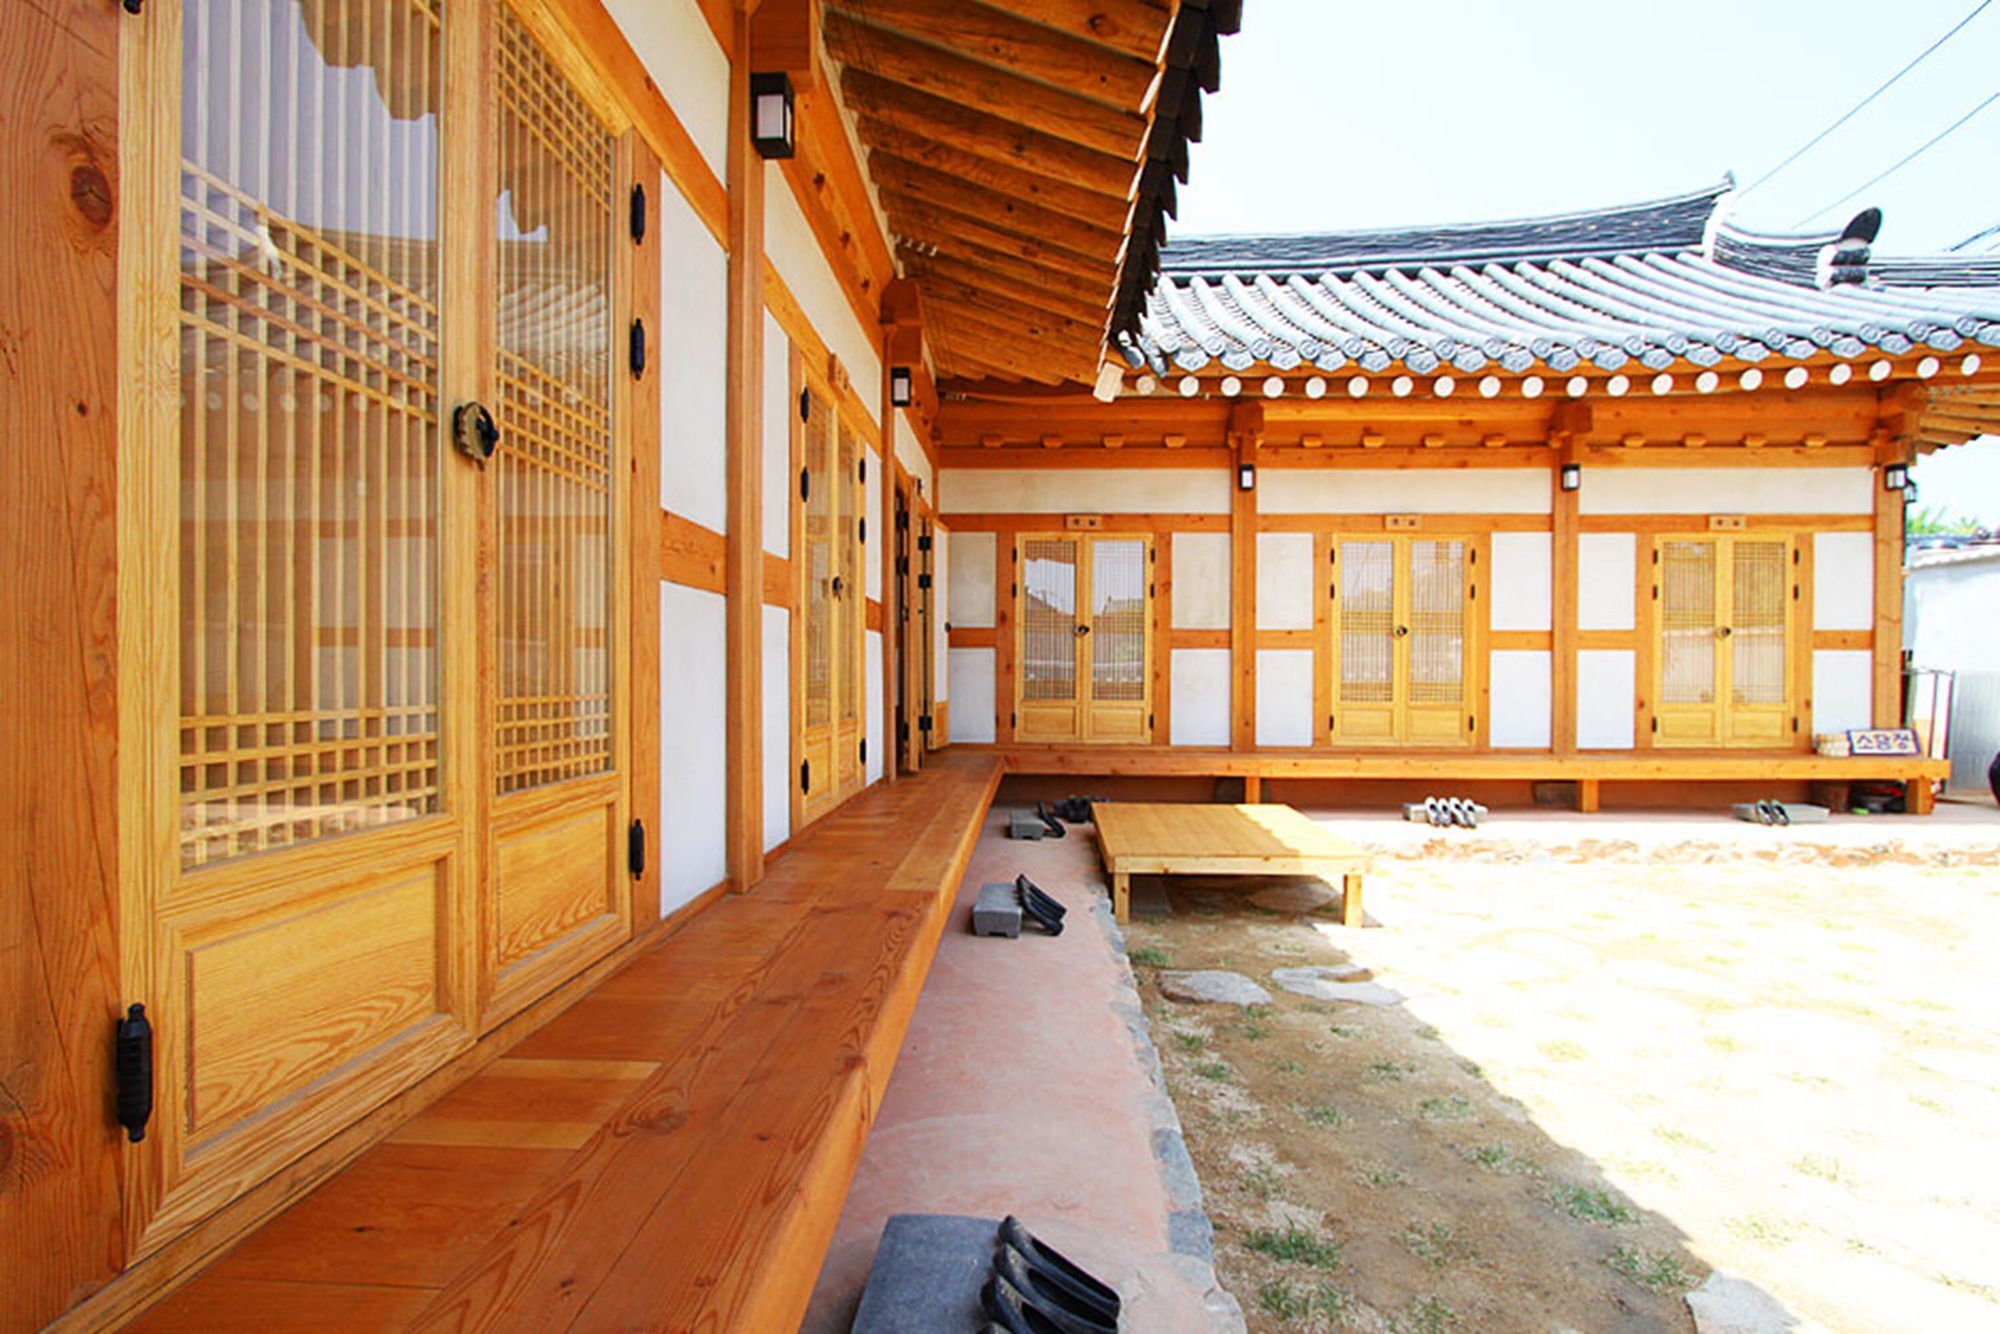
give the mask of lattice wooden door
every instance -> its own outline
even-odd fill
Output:
[[[1110,742],[1145,742],[1151,737],[1151,547],[1149,538],[1050,536],[1020,538],[1018,598],[1020,629],[1015,735],[1023,741],[1080,740]]]
[[[1655,714],[1656,744],[1665,747],[1732,746],[1783,746],[1791,740],[1788,637],[1792,600],[1790,595],[1791,543],[1785,538],[1662,538],[1655,554],[1659,637]]]
[[[865,732],[866,682],[863,673],[867,575],[861,552],[863,490],[861,441],[840,415],[825,387],[814,377],[804,390],[801,447],[803,478],[801,569],[798,574],[804,655],[803,712],[800,729],[799,815],[803,821],[815,818],[860,788],[865,774],[860,745]]]
[[[1016,736],[1025,741],[1075,739],[1083,734],[1081,638],[1085,633],[1080,600],[1082,592],[1081,555],[1082,539],[1070,537],[1031,537],[1020,541],[1018,604],[1021,628]]]
[[[1084,732],[1088,739],[1107,742],[1142,742],[1150,739],[1151,679],[1149,646],[1151,614],[1149,544],[1148,539],[1096,537],[1089,540],[1088,634],[1084,646],[1088,664],[1089,693]]]
[[[1333,738],[1338,744],[1462,746],[1471,745],[1475,620],[1472,610],[1475,589],[1469,572],[1477,552],[1464,538],[1395,537],[1335,538],[1333,600]]]

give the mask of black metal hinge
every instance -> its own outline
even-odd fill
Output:
[[[810,390],[801,390],[799,397],[799,415],[802,422],[809,420],[811,397]]]
[[[864,517],[857,520],[857,537],[859,542],[865,544],[867,540],[867,519]]]
[[[907,744],[910,739],[910,727],[907,719],[901,719],[898,723],[898,738],[900,743]]]
[[[132,1143],[143,1141],[153,1109],[154,1096],[152,1072],[153,1031],[142,1004],[134,1003],[129,1006],[126,1016],[117,1023],[115,1034],[116,1111],[118,1121]]]
[[[895,570],[898,575],[907,575],[910,571],[910,564],[907,556],[899,555],[895,561]]]
[[[1018,713],[1010,713],[1010,728],[1018,728]]]
[[[122,0],[123,9],[127,14],[135,16],[142,15],[144,0]]]
[[[630,235],[634,244],[643,244],[647,228],[646,192],[643,184],[636,183],[631,187],[630,200]]]
[[[1651,721],[1650,729],[1652,733],[1657,734],[1659,730],[1658,720],[1656,716]]]
[[[866,459],[864,458],[858,461],[858,481],[865,485],[867,476]]]
[[[858,744],[859,759],[865,765],[867,758],[867,743],[866,739],[862,739]]]
[[[646,866],[646,835],[643,820],[635,818],[631,821],[628,833],[628,867],[631,877],[635,879],[643,877]]]
[[[932,550],[933,546],[933,539],[931,535],[926,534],[920,536],[917,541],[918,550],[922,552],[928,552]]]
[[[932,585],[932,575],[928,572],[917,575],[917,587],[921,590],[927,591],[931,589]]]
[[[646,329],[642,319],[634,318],[631,325],[630,338],[630,369],[634,379],[642,378],[645,372],[647,362]]]
[[[919,716],[918,727],[920,732],[927,735],[932,731],[934,723],[932,715],[927,713]]]
[[[1156,715],[1149,711],[1148,718],[1148,728],[1150,732],[1156,725]]]
[[[800,767],[800,785],[802,793],[810,793],[810,762],[802,760]]]
[[[810,484],[810,469],[802,467],[799,474],[799,494],[802,502],[809,500]]]

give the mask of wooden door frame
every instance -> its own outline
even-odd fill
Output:
[[[1345,523],[1317,530],[1314,572],[1326,568],[1324,583],[1315,590],[1315,604],[1321,611],[1313,631],[1316,655],[1325,655],[1326,706],[1315,721],[1315,736],[1328,716],[1340,713],[1340,630],[1345,603],[1334,595],[1345,568],[1336,558],[1343,541],[1386,541],[1392,549],[1392,621],[1407,611],[1410,547],[1418,541],[1462,542],[1464,549],[1464,642],[1461,670],[1461,717],[1470,720],[1463,743],[1449,748],[1452,752],[1482,753],[1490,750],[1491,548],[1491,527],[1479,524],[1461,527],[1451,521],[1461,516],[1439,515],[1441,527],[1389,532],[1384,527]],[[1392,728],[1404,734],[1379,743],[1341,738],[1330,724],[1325,727],[1327,748],[1371,753],[1387,750],[1443,750],[1433,743],[1417,744],[1407,738],[1409,643],[1399,638],[1392,643]]]
[[[1780,744],[1737,743],[1732,736],[1734,665],[1728,640],[1714,640],[1714,667],[1716,726],[1713,741],[1703,744],[1664,742],[1648,728],[1650,747],[1670,751],[1712,749],[1774,753],[1809,751],[1812,747],[1811,731],[1804,718],[1810,697],[1813,648],[1810,594],[1813,529],[1757,529],[1753,531],[1656,532],[1651,535],[1651,561],[1641,563],[1641,571],[1650,571],[1649,595],[1641,601],[1640,639],[1651,676],[1638,685],[1652,697],[1651,717],[1657,718],[1666,665],[1663,640],[1664,546],[1669,542],[1706,541],[1714,547],[1715,616],[1718,626],[1734,619],[1734,546],[1738,541],[1775,542],[1784,547],[1783,583],[1786,587],[1782,679],[1785,690],[1783,712],[1792,722],[1790,737]]]
[[[1076,543],[1076,607],[1073,622],[1092,631],[1079,636],[1076,666],[1077,735],[1067,740],[1081,745],[1151,746],[1160,729],[1155,711],[1157,667],[1163,655],[1172,652],[1160,637],[1155,562],[1162,533],[1148,530],[1091,531],[1030,525],[1023,525],[1012,533],[1012,603],[1016,609],[1013,626],[1001,632],[1011,638],[1016,663],[1025,663],[1027,623],[1019,609],[1026,599],[1023,552],[1026,541],[1066,540]],[[1108,741],[1093,737],[1090,721],[1094,655],[1093,565],[1096,545],[1098,541],[1135,541],[1142,547],[1142,583],[1146,605],[1141,620],[1145,643],[1143,706],[1148,718],[1145,737],[1137,741]],[[1025,670],[1014,670],[1010,710],[1017,723],[1025,702]],[[1056,744],[1065,739],[1050,738]]]

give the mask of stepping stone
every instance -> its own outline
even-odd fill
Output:
[[[979,1291],[991,1272],[998,1220],[947,1215],[897,1214],[886,1222],[853,1325],[853,1334],[924,1334],[941,1329],[975,1329],[983,1322]]]
[[[1773,1296],[1755,1284],[1718,1270],[1712,1272],[1700,1286],[1686,1294],[1685,1299],[1693,1317],[1697,1334],[1804,1334],[1825,1330],[1823,1326],[1801,1321]]]
[[[1173,1000],[1192,1003],[1243,1005],[1263,1005],[1271,1003],[1272,998],[1268,991],[1245,975],[1224,970],[1197,970],[1193,971],[1163,971],[1158,976],[1158,983],[1162,994]]]
[[[1350,964],[1331,966],[1315,966],[1279,969],[1271,972],[1271,981],[1286,991],[1316,1000],[1357,1003],[1376,1006],[1390,1006],[1402,1003],[1405,998],[1403,994],[1372,980],[1372,971]]]
[[[1291,884],[1274,886],[1257,892],[1248,900],[1254,906],[1274,911],[1292,913],[1309,913],[1318,911],[1339,900],[1340,895],[1321,881],[1312,880]]]

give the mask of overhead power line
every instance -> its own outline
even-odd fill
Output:
[[[1797,228],[1850,201],[1914,161],[1970,121],[1995,102],[2000,100],[2000,91],[1996,91],[1951,124],[1891,166],[1841,197],[1798,220],[1793,226]]]
[[[1948,253],[1958,252],[1964,250],[1980,240],[1993,237],[2000,236],[2000,222],[1996,222],[1974,232],[1948,248]]]
[[[1858,102],[1846,112],[1739,193],[1739,199],[1750,194],[1823,141],[1944,45],[1991,4],[1992,0],[1981,1],[1950,29],[1882,84]]]

